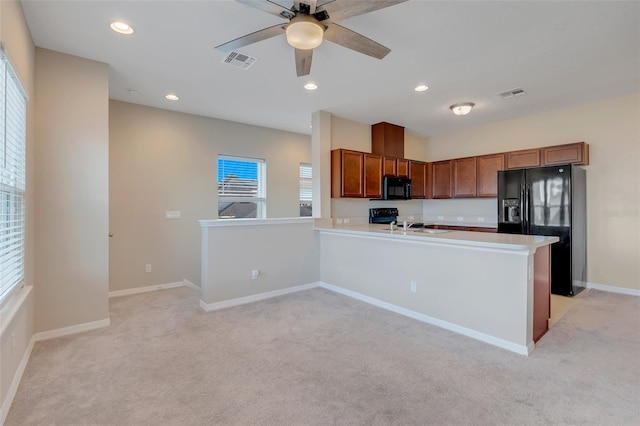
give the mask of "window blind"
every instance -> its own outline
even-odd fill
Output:
[[[26,183],[25,148],[26,142],[26,97],[16,75],[4,54],[0,50],[0,303],[7,299],[14,289],[22,283],[24,276],[24,194]]]
[[[304,164],[300,164],[300,177],[299,175],[300,183],[300,202],[312,202],[312,168],[311,164],[306,164],[302,163]]]
[[[219,157],[218,162],[218,195],[221,197],[241,197],[264,198],[265,193],[263,160],[256,160],[242,159],[227,157]]]

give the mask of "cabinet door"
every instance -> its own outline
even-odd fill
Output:
[[[396,175],[399,177],[409,177],[409,160],[403,159],[397,159],[396,162]]]
[[[397,176],[396,162],[396,158],[384,157],[383,160],[383,175]]]
[[[506,157],[507,169],[542,166],[541,157],[541,149],[529,149],[527,150],[515,151],[506,153]]]
[[[497,179],[498,171],[504,170],[505,162],[505,154],[494,154],[477,157],[477,197],[497,197]]]
[[[432,163],[432,196],[434,199],[443,198],[452,198],[452,190],[451,186],[452,172],[452,163],[451,159],[446,161],[441,161]]]
[[[364,153],[339,149],[332,151],[332,197],[363,197],[364,191],[364,168]]]
[[[364,197],[369,198],[382,198],[382,157],[379,155],[364,153]]]
[[[409,161],[409,177],[411,178],[411,182],[412,198],[426,198],[427,193],[426,189],[427,181],[427,163],[413,161]]]
[[[588,165],[589,161],[588,154],[588,145],[584,142],[555,146],[546,147],[542,148],[543,165],[551,165],[571,163],[579,165]]]
[[[458,159],[453,160],[453,196],[456,198],[467,198],[476,197],[476,157],[472,157],[468,158]]]

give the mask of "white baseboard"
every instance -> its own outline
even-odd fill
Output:
[[[357,299],[364,302],[417,320],[472,338],[523,355],[529,355],[535,347],[532,341],[527,346],[520,345],[461,326],[416,312],[405,308],[394,305],[372,297],[323,282],[318,285],[328,290]]]
[[[202,290],[201,289],[200,287],[186,279],[183,279],[183,285],[184,285],[198,291]]]
[[[35,341],[47,340],[50,339],[93,330],[101,328],[110,326],[110,318],[105,318],[105,319],[84,323],[62,328],[36,333],[33,337]]]
[[[588,289],[593,289],[597,290],[602,291],[627,295],[640,297],[640,290],[614,286],[602,284],[594,283],[587,282],[586,285]]]
[[[5,421],[20,384],[23,375],[29,360],[36,340],[35,335],[31,338],[19,365],[16,371],[0,409],[0,425],[3,425]]]
[[[48,331],[36,333],[32,336],[14,376],[0,409],[0,425],[3,425],[17,391],[23,375],[31,355],[35,342],[97,329],[110,326],[110,318],[104,319]]]
[[[273,291],[253,295],[219,302],[208,304],[201,300],[200,303],[200,308],[206,312],[210,312],[231,307],[242,305],[292,293],[306,290],[318,287],[321,283],[316,282],[307,284]]]
[[[143,287],[139,287],[122,290],[113,291],[109,292],[109,298],[116,297],[138,294],[148,292],[155,291],[163,289],[175,288],[187,285],[185,282],[186,280],[182,281],[155,285]],[[194,284],[190,283],[194,286]]]

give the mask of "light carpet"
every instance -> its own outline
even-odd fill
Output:
[[[199,294],[190,288],[180,288],[110,299],[111,327],[36,343],[5,425],[483,425],[640,425],[640,298],[591,290],[541,339],[532,355],[525,357],[319,288],[210,313],[199,311]]]

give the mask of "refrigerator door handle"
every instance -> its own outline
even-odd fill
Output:
[[[521,202],[521,218],[522,234],[526,234],[527,233],[528,225],[527,220],[528,222],[527,205],[527,200],[525,194],[526,193],[524,184],[522,184],[521,187],[521,192],[520,196]]]
[[[530,185],[526,185],[525,196],[525,207],[526,211],[525,215],[526,219],[526,227],[527,234],[530,233],[530,228],[529,230],[530,224]]]

